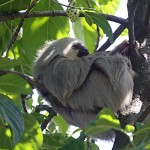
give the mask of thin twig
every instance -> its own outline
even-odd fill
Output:
[[[97,48],[98,49],[100,37],[100,31],[98,25],[97,28],[97,39],[94,52],[96,52]]]
[[[47,105],[38,105],[37,107],[36,105],[35,112],[38,112],[46,110],[48,112],[49,112],[48,118],[46,119],[45,120],[41,125],[42,132],[45,128],[46,129],[47,126],[50,121],[53,117],[57,115],[53,109]]]
[[[22,102],[22,106],[25,113],[28,113],[26,106],[26,100],[30,99],[32,97],[31,93],[30,95],[21,94],[20,97],[21,95]]]
[[[38,0],[33,0],[31,4],[25,12],[22,17],[17,28],[16,29],[16,30],[11,40],[8,45],[6,50],[5,51],[5,55],[6,57],[9,50],[16,40],[19,32],[21,28],[23,25],[25,19],[24,18],[28,15],[30,11],[36,4]]]
[[[89,8],[91,8],[91,4],[90,4],[89,0],[86,0],[86,2]]]

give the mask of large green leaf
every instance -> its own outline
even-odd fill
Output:
[[[98,36],[97,33],[96,25],[94,25],[90,26],[86,21],[85,18],[80,18],[73,24],[73,28],[75,36],[75,37],[81,40],[86,46],[89,50],[90,53],[93,53],[94,52],[97,39]]]
[[[111,28],[108,22],[104,17],[99,15],[99,14],[92,12],[85,12],[85,16],[86,20],[89,24],[89,25],[93,25],[91,24],[94,23],[98,25],[103,31],[107,36],[107,38],[108,36],[111,43],[114,41],[114,40]]]
[[[8,97],[1,95],[0,96],[0,118],[1,118],[7,122],[11,127],[13,131],[13,143],[16,144],[20,139],[23,133],[24,129],[24,122],[21,111],[20,111],[18,107],[17,107],[10,101]]]
[[[29,5],[31,1],[32,0],[0,0],[0,13],[8,13],[17,12],[21,10],[27,9],[27,8]]]
[[[40,125],[36,120],[31,114],[24,114],[24,117],[25,129],[22,137],[18,144],[15,146],[14,150],[36,150],[40,149],[41,145],[42,147],[43,141],[43,137],[42,132],[40,126]]]
[[[6,75],[0,76],[0,90],[3,90],[4,92],[13,93],[27,94],[31,94],[32,91],[31,88],[27,82],[22,78],[16,75],[12,74],[8,74]]]
[[[20,55],[24,57],[26,57],[26,59],[25,59],[30,66],[35,58],[35,55],[38,49],[40,49],[47,40],[55,40],[61,38],[65,36],[69,36],[70,27],[69,23],[69,19],[67,17],[63,17],[57,16],[59,17],[46,17],[27,19],[26,20],[24,24],[23,35],[22,39],[20,41],[22,45],[19,50]],[[50,10],[48,11],[55,10],[63,10],[63,8],[58,4],[53,1],[49,0],[43,1],[44,0],[40,1],[39,2],[33,10],[34,11],[39,11]]]
[[[15,66],[23,66],[21,65],[25,66],[29,66],[26,64],[21,62],[21,61],[15,59],[11,59],[4,57],[6,58],[1,57],[0,60],[0,69],[7,69],[11,68]]]
[[[106,108],[102,110],[96,117],[93,121],[88,124],[84,131],[84,134],[87,135],[92,135],[102,133],[108,131],[112,129],[117,129],[115,130],[123,131],[120,126],[120,122],[119,121],[111,110],[107,108]]]

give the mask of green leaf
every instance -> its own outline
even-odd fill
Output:
[[[39,123],[43,123],[45,120],[46,116],[42,114],[35,112],[33,114],[32,112],[32,117],[33,115],[35,119],[36,117],[36,119]]]
[[[84,146],[84,140],[79,138],[77,139],[75,139],[71,137],[66,141],[66,145],[58,150],[84,150],[85,149]]]
[[[43,137],[42,132],[40,126],[40,125],[36,120],[31,114],[24,114],[24,117],[25,129],[22,137],[18,144],[16,145],[15,146],[13,150],[36,150],[40,149],[41,145],[42,147],[43,141]]]
[[[0,13],[8,13],[17,12],[21,10],[27,9],[27,8],[29,5],[31,1],[32,0],[1,0],[0,3]]]
[[[150,120],[148,120],[144,125],[140,127],[139,125],[139,129],[134,133],[135,138],[134,139],[134,143],[137,144],[140,142],[145,141],[146,142],[149,138],[150,140]]]
[[[27,64],[32,65],[33,61],[35,58],[36,53],[43,45],[46,41],[50,40],[54,40],[59,39],[63,37],[69,36],[70,27],[68,18],[64,16],[60,16],[56,17],[43,17],[27,19],[24,24],[23,32],[23,36],[21,40],[18,41],[18,44],[20,41],[20,45],[22,45],[19,50],[20,55],[20,59],[22,59],[22,57],[26,58],[25,60]],[[59,10],[63,10],[63,9],[60,5],[53,1],[46,0],[46,1],[41,0],[34,8],[33,11],[46,11]],[[17,49],[17,44],[16,47]]]
[[[97,24],[103,31],[107,36],[107,38],[108,36],[111,43],[115,40],[114,39],[111,28],[108,22],[105,18],[98,14],[93,12],[85,12],[85,15],[84,13],[86,21],[90,24],[88,25],[91,25],[91,23]]]
[[[1,64],[0,62],[0,69],[8,69],[15,66],[23,66],[21,65],[27,66],[27,64],[21,62],[21,61],[13,59],[8,58],[4,57],[6,58],[1,57],[0,60]]]
[[[69,126],[67,122],[59,115],[54,117],[53,116],[53,121],[58,125],[59,129],[61,132],[61,133],[66,134],[67,131]]]
[[[20,139],[23,133],[24,129],[24,122],[21,111],[20,111],[18,107],[17,107],[12,103],[8,97],[1,95],[0,96],[0,118],[1,118],[7,122],[11,127],[13,131],[13,143],[16,144]]]
[[[84,131],[84,134],[87,135],[92,135],[102,133],[108,131],[112,129],[116,129],[117,130],[122,131],[121,126],[120,128],[120,123],[119,121],[111,110],[107,108],[104,109],[98,114],[94,120],[87,125]]]
[[[105,4],[100,6],[101,8],[102,13],[105,14],[109,14],[114,15],[115,13],[118,9],[120,2],[120,0],[112,0],[108,2],[107,1],[107,5]],[[98,0],[100,4],[101,1],[102,0]]]
[[[75,36],[75,37],[81,40],[86,46],[89,50],[90,53],[92,54],[94,52],[97,39],[98,35],[97,34],[97,29],[96,25],[93,24],[91,27],[86,21],[85,18],[80,18],[73,24],[73,28]]]
[[[83,10],[90,10],[88,9],[93,10],[100,11],[100,6],[97,2],[96,0],[92,0],[88,1],[88,2],[87,4],[87,0],[81,0],[83,1],[79,0],[75,0],[75,6],[78,7],[79,7]],[[90,7],[89,8],[89,6],[90,6]]]
[[[0,55],[2,55],[4,51],[5,51],[8,44],[11,38],[11,34],[10,29],[9,29],[7,24],[3,22],[0,24]]]
[[[91,150],[100,150],[98,146],[94,143],[90,143],[90,146]]]
[[[125,29],[121,34],[121,36],[128,36],[128,29]]]
[[[29,85],[25,80],[18,76],[13,74],[6,74],[8,75],[4,75],[0,77],[0,89],[4,91],[4,92],[13,93],[27,94],[31,94],[32,92],[32,91]]]
[[[55,150],[64,146],[65,145],[66,137],[64,134],[58,133],[56,133],[52,135],[44,135],[44,140],[42,148],[50,150]]]
[[[0,141],[3,141],[1,142],[0,143],[0,149],[3,150],[7,150],[5,149],[10,150],[12,150],[12,144],[13,146],[12,142],[13,144],[12,140],[13,142],[12,134],[10,128],[8,128],[8,123],[4,122],[5,121],[1,119],[1,116],[0,119]]]
[[[109,1],[110,2],[114,0],[96,0],[98,1],[100,5],[107,5]]]

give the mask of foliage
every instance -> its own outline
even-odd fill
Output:
[[[80,134],[78,138],[73,138],[74,132],[68,134],[69,124],[60,116],[55,116],[49,123],[45,131],[43,133],[40,127],[44,120],[48,119],[49,112],[36,113],[33,98],[31,97],[26,103],[28,113],[25,113],[22,104],[23,100],[22,95],[29,95],[33,93],[32,88],[27,81],[26,81],[18,75],[10,74],[0,76],[0,142],[0,149],[19,150],[29,149],[30,150],[44,149],[53,150],[78,150],[87,149],[89,145],[92,150],[98,150],[98,148],[95,144],[91,142],[90,135],[95,134],[113,129],[120,131],[130,137],[131,143],[126,149],[136,150],[141,148],[149,149],[150,145],[150,121],[148,121],[143,125],[139,124],[135,131],[133,126],[129,125],[122,129],[119,121],[111,110],[105,109],[100,112],[93,121],[89,123],[83,132],[80,130],[74,131]],[[69,18],[64,15],[53,17],[46,17],[26,18],[22,28],[21,26],[22,31],[12,47],[7,51],[6,51],[8,44],[13,36],[15,30],[19,23],[19,19],[15,18],[11,20],[1,22],[0,27],[0,70],[4,70],[8,69],[14,71],[16,71],[30,75],[32,74],[32,66],[37,50],[48,40],[54,40],[69,36],[71,31],[73,31],[75,36],[84,42],[92,54],[95,49],[96,42],[105,34],[109,37],[110,41],[113,42],[113,36],[111,28],[108,21],[101,15],[98,13],[105,13],[113,15],[118,8],[120,0],[91,0],[88,4],[86,0],[81,1],[79,0],[75,0],[75,6],[84,16],[77,19],[74,23],[70,23]],[[22,11],[27,9],[31,2],[31,0],[0,0],[0,19],[8,15]],[[30,12],[41,11],[63,11],[64,9],[61,4],[53,0],[40,0]],[[43,104],[42,98],[40,96],[37,104]]]

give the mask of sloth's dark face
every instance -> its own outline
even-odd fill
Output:
[[[84,46],[79,43],[72,46],[73,49],[78,51],[78,52],[77,56],[80,57],[85,56],[89,54],[88,49],[84,47]]]

